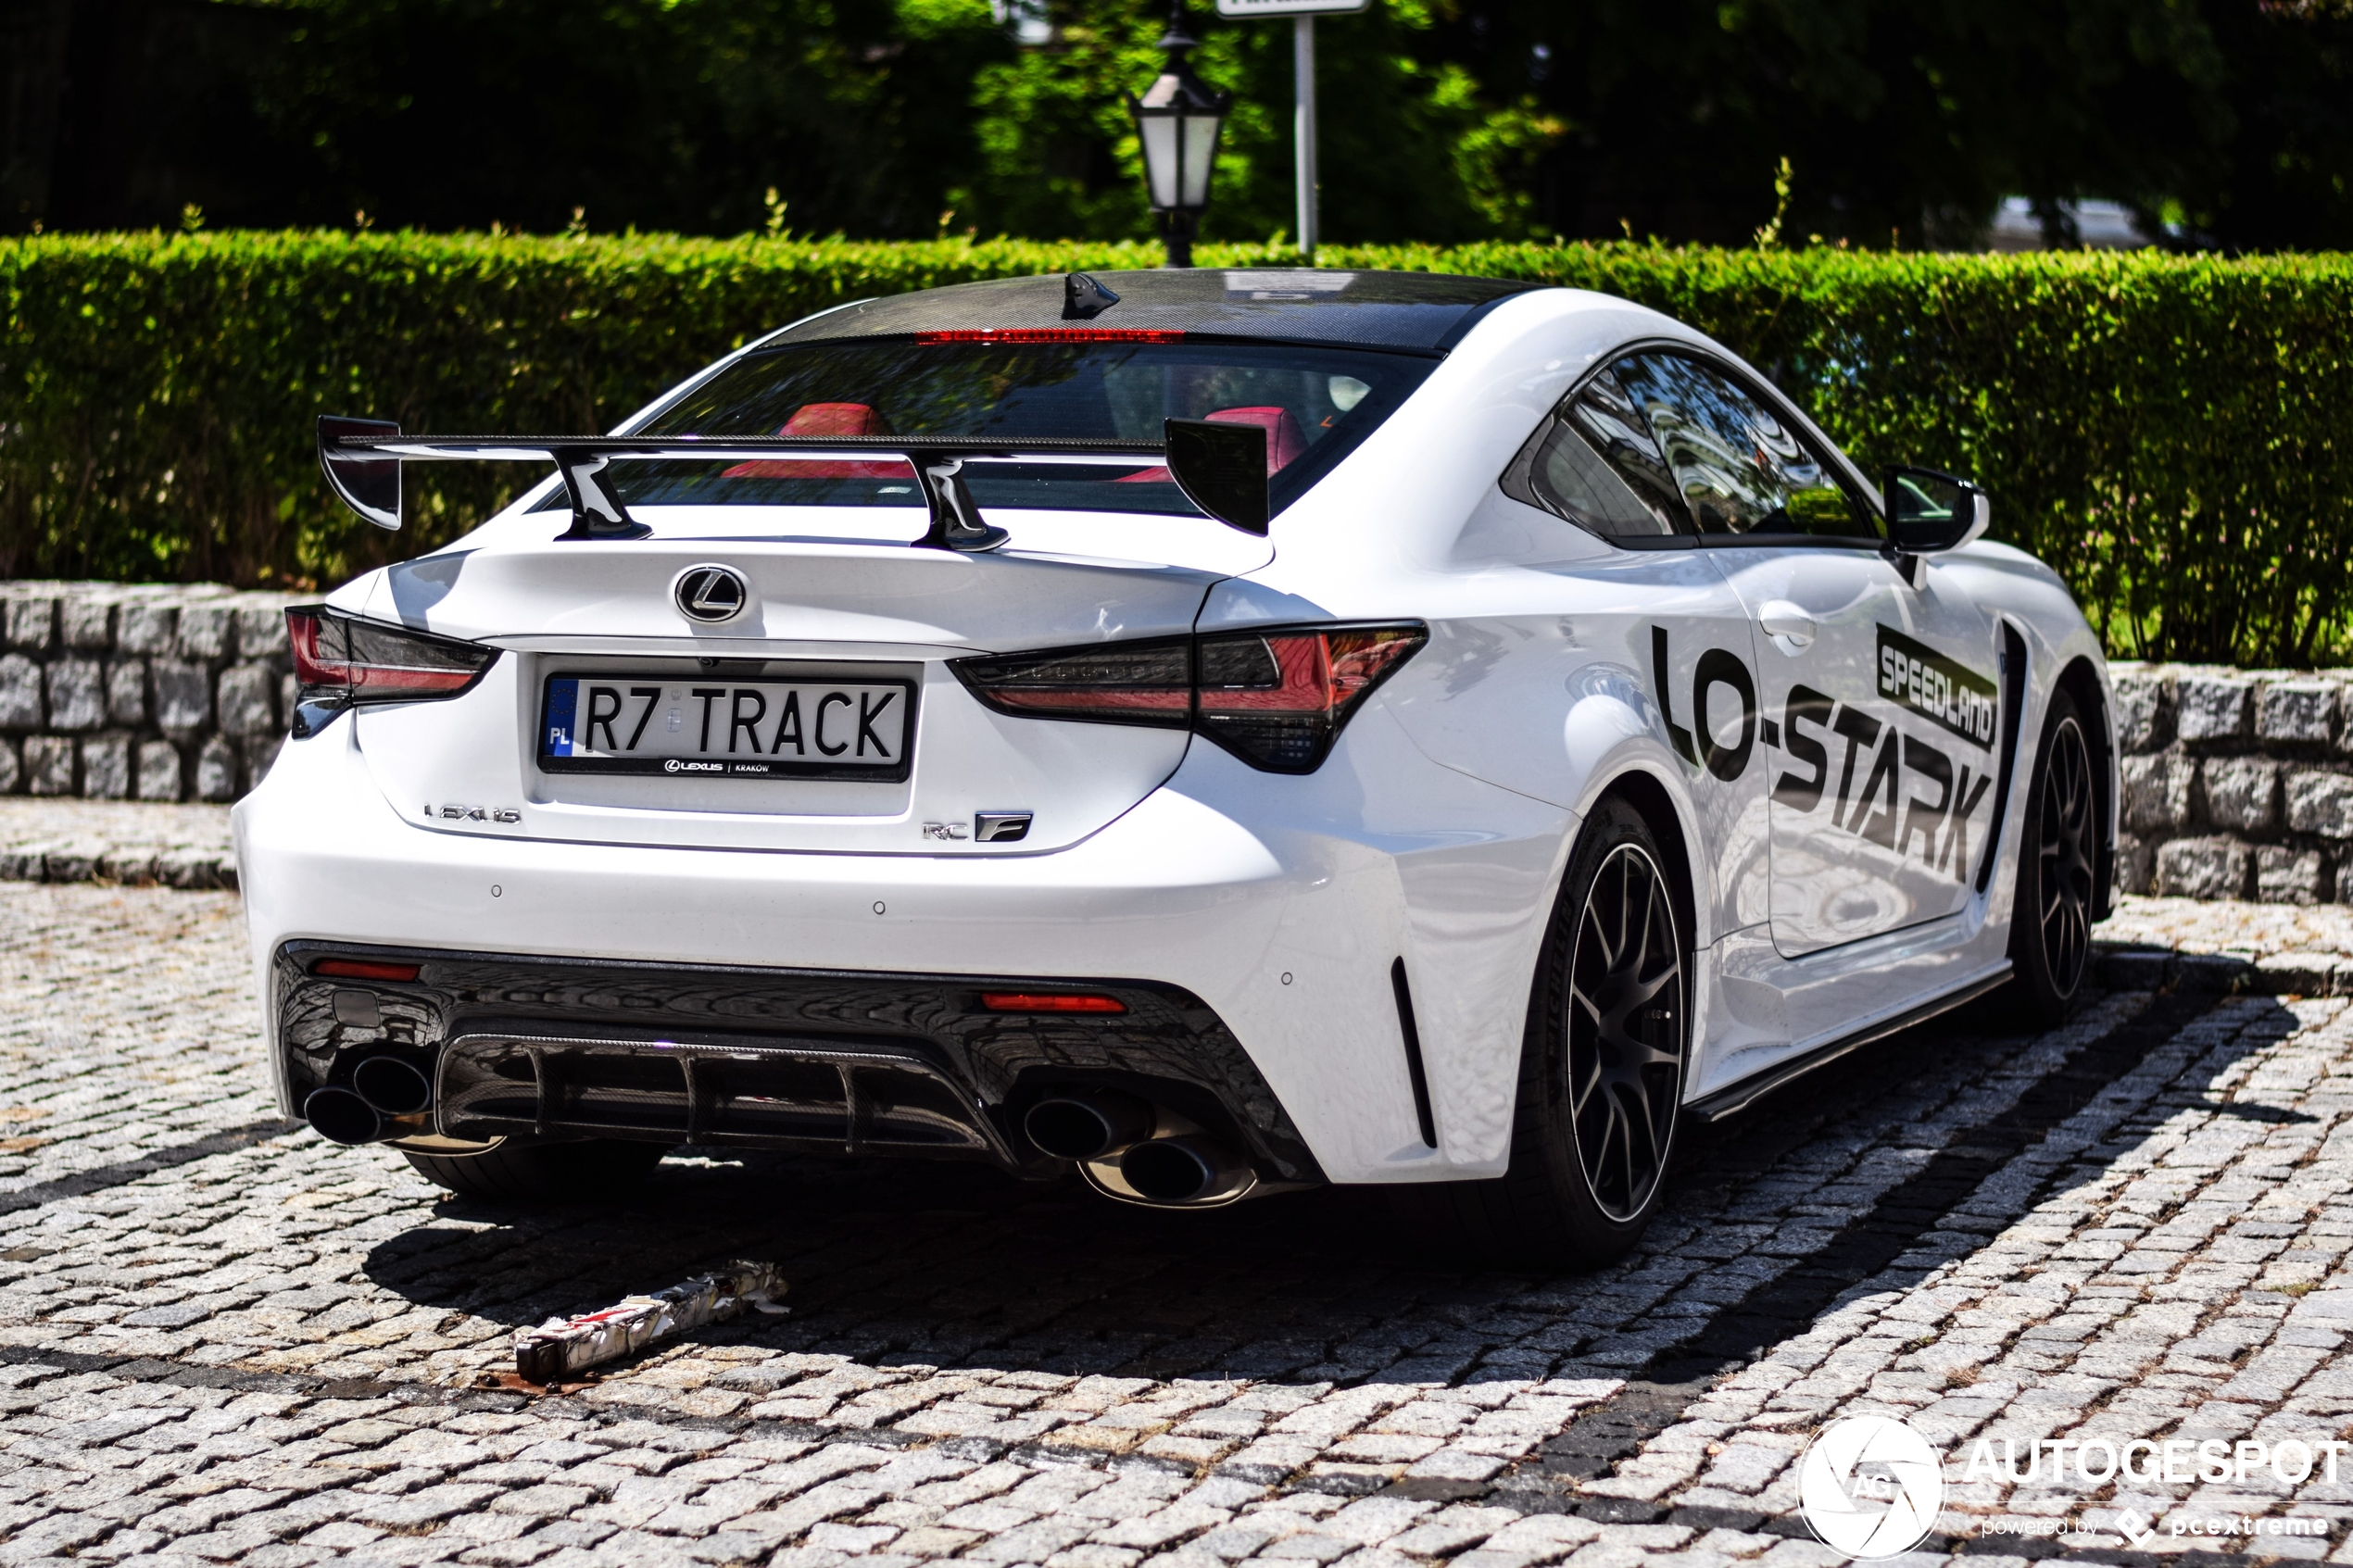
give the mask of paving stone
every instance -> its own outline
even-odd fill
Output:
[[[7,642],[11,647],[38,651],[46,650],[55,645],[57,634],[57,601],[54,596],[10,596],[6,600]]]
[[[2138,833],[2184,828],[2191,821],[2192,789],[2197,771],[2197,760],[2178,751],[2125,757],[2122,765],[2126,825]]]
[[[2174,684],[2174,723],[2179,739],[2193,743],[2237,740],[2250,733],[2256,684],[2243,674],[2203,671],[2182,675]]]
[[[2199,769],[2207,817],[2215,827],[2235,833],[2261,834],[2270,833],[2277,822],[2280,765],[2267,759],[2253,757],[2208,759]]]
[[[214,734],[208,739],[198,752],[195,767],[195,797],[208,802],[226,802],[234,799],[240,792],[240,764],[237,750],[223,734]]]
[[[182,765],[179,748],[167,740],[141,743],[137,752],[135,794],[140,800],[149,802],[178,802],[182,797]]]
[[[0,730],[31,730],[40,728],[44,721],[42,666],[21,654],[12,653],[0,657]],[[22,601],[10,601],[12,614]]]
[[[2259,703],[2257,726],[2258,738],[2269,742],[2325,745],[2334,734],[2337,711],[2338,686],[2335,682],[2314,680],[2273,682],[2264,687]]]
[[[2176,839],[2160,847],[2156,853],[2154,886],[2160,897],[2203,899],[2236,899],[2246,894],[2253,857],[2247,845],[2232,837],[2217,835]]]
[[[157,724],[170,737],[184,740],[205,728],[212,718],[212,681],[205,664],[182,660],[157,660],[152,667]]]
[[[53,661],[44,668],[43,674],[48,728],[58,731],[78,732],[98,728],[107,719],[104,663],[94,658],[68,658]]]
[[[61,641],[66,647],[85,650],[104,650],[112,645],[117,596],[104,592],[83,592],[67,595],[59,602],[59,620]]]
[[[2342,998],[2202,987],[2104,996],[2069,1029],[2020,1038],[1949,1015],[1698,1141],[1650,1236],[1621,1263],[1564,1280],[1479,1273],[1402,1250],[1378,1195],[1325,1191],[1190,1216],[1139,1216],[966,1170],[682,1149],[630,1203],[526,1212],[447,1200],[385,1149],[335,1149],[274,1121],[233,894],[0,882],[0,1550],[247,1562],[770,1562],[781,1568],[908,1568],[944,1556],[1065,1568],[1202,1567],[1248,1558],[1368,1567],[1832,1562],[1797,1523],[1794,1465],[1814,1429],[1848,1410],[1903,1410],[1936,1441],[2340,1429],[2353,1403],[2341,1356],[2353,1317],[2353,1015]],[[774,1257],[793,1282],[793,1315],[723,1327],[605,1374],[585,1396],[531,1397],[492,1387],[515,1325],[671,1281],[731,1255]],[[2168,984],[2208,963],[2334,981],[2353,951],[2353,910],[2127,899],[2112,933],[2147,945]],[[2078,1506],[2060,1493],[1957,1479],[1947,1533],[1970,1546],[1984,1514]],[[138,847],[53,818],[41,859],[132,866]],[[2347,1509],[2319,1482],[2233,1497],[2234,1507]],[[22,801],[25,812],[202,809]],[[1052,1418],[1015,1443],[973,1432]]]
[[[2285,775],[2285,806],[2288,825],[2296,832],[2316,834],[2334,838],[2353,837],[2353,774],[2309,769],[2291,769]]]
[[[2171,739],[2171,684],[2161,667],[2126,661],[2112,661],[2109,670],[2115,698],[2119,747],[2129,754],[2156,750]]]
[[[276,672],[264,663],[239,664],[221,672],[217,682],[216,699],[220,728],[224,734],[234,737],[263,735],[278,727],[275,698],[279,682]]]
[[[2263,845],[2256,850],[2255,891],[2258,901],[2273,904],[2313,905],[2326,901],[2333,885],[2329,859],[2318,850]]]
[[[26,737],[22,744],[22,766],[28,793],[36,797],[63,797],[75,793],[77,745],[71,737],[60,735],[34,735]]]

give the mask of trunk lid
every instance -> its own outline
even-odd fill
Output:
[[[371,618],[500,646],[504,654],[474,688],[456,699],[361,709],[354,716],[358,743],[384,796],[406,817],[442,831],[594,843],[748,849],[941,854],[1031,853],[1067,847],[1118,816],[1169,776],[1185,754],[1186,731],[1002,716],[975,701],[947,665],[954,658],[1188,633],[1210,585],[1239,565],[1230,531],[1200,529],[1202,552],[1227,558],[1201,566],[1051,553],[1023,544],[1136,534],[1135,517],[1090,532],[1066,513],[1029,521],[991,514],[1015,530],[1009,549],[968,556],[881,542],[745,533],[745,508],[732,508],[727,532],[673,525],[635,541],[547,543],[544,516],[503,519],[462,548],[387,570],[358,608]],[[578,733],[591,703],[611,722],[589,733],[603,765],[646,767],[662,746],[723,762],[755,755],[810,776],[710,776],[695,771],[576,772],[543,741]],[[732,568],[749,591],[746,609],[724,625],[700,625],[682,609],[673,587],[690,568]],[[976,836],[981,814],[1029,813],[1026,833],[992,842]],[[837,766],[808,745],[830,734],[829,750],[875,740],[870,766]],[[892,731],[893,693],[903,694],[911,724]],[[856,702],[878,715],[862,733]]]

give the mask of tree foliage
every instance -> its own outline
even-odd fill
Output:
[[[0,229],[233,226],[376,225],[561,232],[569,225],[737,234],[777,222],[800,232],[922,238],[963,231],[1104,239],[1151,236],[1123,94],[1157,73],[1166,0],[16,0],[0,13]],[[1367,13],[1320,21],[1325,234],[1346,243],[1622,234],[1740,245],[1774,216],[1787,168],[1783,237],[1973,249],[1998,198],[2027,195],[2065,242],[2067,201],[2108,196],[2222,249],[2353,245],[2353,5],[2342,0],[1378,0]],[[1220,22],[1189,0],[1204,77],[1237,94],[1207,234],[1260,241],[1292,228],[1290,27],[1282,21]]]
[[[325,412],[394,417],[413,432],[602,430],[711,358],[797,316],[849,299],[995,276],[1157,265],[1159,247],[1127,243],[502,237],[340,232],[0,239],[0,574],[324,582],[450,538],[513,494],[512,465],[430,465],[416,477],[409,533],[394,539],[348,516],[327,494],[315,464],[314,419]],[[1979,476],[1994,496],[1995,529],[2060,570],[2118,654],[2282,664],[2353,661],[2353,454],[2342,411],[2353,406],[2353,258],[1874,255],[1825,245],[1783,249],[1493,243],[1334,248],[1327,265],[1461,271],[1593,288],[1651,305],[1705,329],[1763,368],[1867,466],[1908,461]],[[1204,266],[1282,264],[1290,253],[1263,245],[1203,246]]]

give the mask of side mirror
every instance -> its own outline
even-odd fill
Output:
[[[1922,556],[1952,550],[1978,539],[1990,524],[1990,504],[1985,493],[1970,483],[1939,470],[1897,467],[1883,471],[1882,492],[1886,511],[1888,550],[1897,556]]]

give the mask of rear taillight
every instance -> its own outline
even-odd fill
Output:
[[[1377,684],[1422,646],[1428,636],[1423,627],[1386,627],[1290,631],[1200,639],[1196,724],[1200,731],[1252,764],[1269,771],[1304,772],[1318,767],[1348,718]]]
[[[952,669],[980,701],[998,711],[1027,717],[1193,728],[1261,771],[1308,773],[1320,765],[1348,719],[1369,693],[1428,640],[1425,627],[1409,625],[1281,628],[1186,639],[954,660]]]
[[[1173,727],[1188,726],[1192,715],[1192,641],[1184,639],[1164,642],[1106,645],[1090,648],[996,658],[986,657],[955,660],[955,671],[987,706],[1010,714]]]
[[[296,674],[300,689],[296,732],[298,737],[340,709],[359,703],[428,700],[454,696],[469,689],[496,660],[498,649],[359,619],[314,605],[286,611]]]

